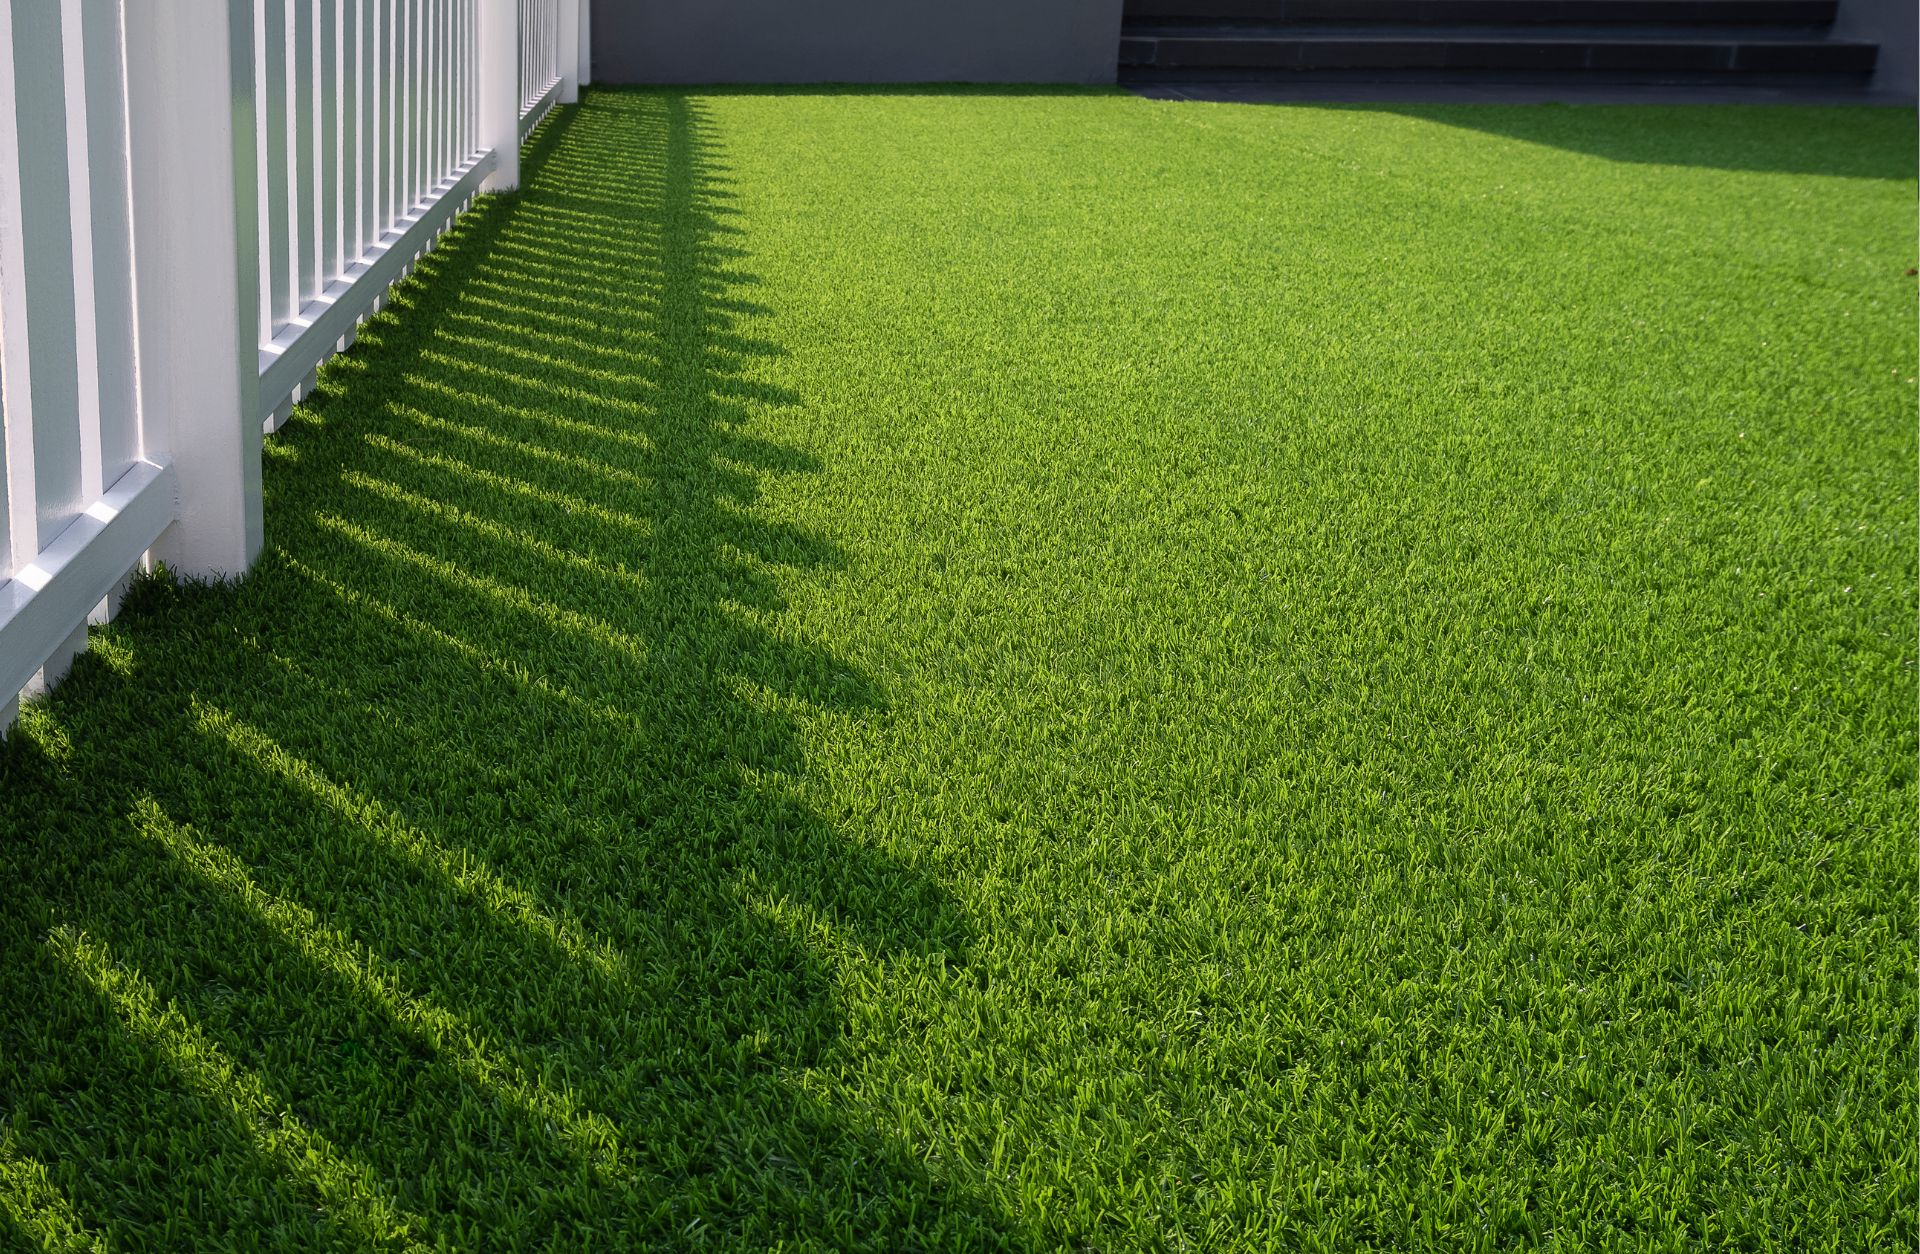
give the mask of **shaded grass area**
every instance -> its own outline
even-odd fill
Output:
[[[1272,1248],[1878,1248],[1915,1240],[1913,119],[1871,110],[1362,110],[1163,105],[1103,93],[598,93],[535,135],[522,194],[482,201],[268,447],[268,552],[252,578],[225,589],[149,583],[0,756],[0,1239],[78,1248]]]

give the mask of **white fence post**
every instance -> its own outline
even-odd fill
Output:
[[[140,399],[149,459],[171,459],[177,474],[180,517],[153,549],[178,574],[233,578],[248,570],[263,545],[261,471],[262,427],[257,413],[259,304],[253,5],[225,0],[170,0],[126,5],[127,68],[140,370]]]
[[[592,0],[578,0],[577,84],[582,87],[592,83],[591,67],[591,48]]]
[[[581,12],[584,0],[559,0],[557,14],[556,52],[560,81],[556,102],[563,104],[577,103],[579,96],[580,76],[579,57]]]
[[[482,186],[485,191],[508,191],[520,186],[519,125],[521,106],[519,24],[516,0],[479,0],[481,12],[479,117],[482,147],[493,148],[494,168]]]

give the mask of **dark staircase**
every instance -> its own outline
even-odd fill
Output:
[[[1874,68],[1878,46],[1831,37],[1836,0],[1126,0],[1118,69],[1122,84],[1274,82],[1386,82],[1743,85],[1771,87],[1864,88]]]

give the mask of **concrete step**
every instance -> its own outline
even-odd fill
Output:
[[[1456,24],[1441,28],[1418,24],[1374,23],[1256,23],[1249,21],[1202,23],[1127,22],[1122,29],[1123,38],[1133,40],[1197,40],[1367,38],[1421,40],[1467,38],[1485,40],[1713,43],[1717,44],[1825,42],[1828,37],[1824,28],[1767,26],[1701,28],[1682,25],[1574,25],[1546,27],[1505,24]]]
[[[1773,26],[1824,27],[1833,23],[1837,0],[1127,0],[1124,12],[1127,22],[1220,24],[1230,22],[1278,23],[1385,23],[1422,25],[1485,24],[1542,26],[1563,25]]]
[[[1355,26],[1245,27],[1200,34],[1123,35],[1119,60],[1123,77],[1129,81],[1236,74],[1258,76],[1314,71],[1519,71],[1579,77],[1588,74],[1694,75],[1715,77],[1812,75],[1839,79],[1870,76],[1878,53],[1876,45],[1789,33],[1749,32],[1734,40],[1697,32],[1692,35],[1584,32],[1574,38],[1547,31],[1532,33],[1447,28],[1413,32]]]

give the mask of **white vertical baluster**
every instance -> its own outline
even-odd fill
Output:
[[[451,8],[449,0],[434,0],[436,67],[434,77],[434,157],[431,183],[437,187],[451,165],[451,86],[452,76],[451,53]]]
[[[20,221],[8,249],[17,241],[21,255],[0,262],[21,283],[22,318],[7,318],[8,330],[31,325],[31,342],[8,377],[17,394],[23,384],[31,400],[25,405],[11,405],[10,438],[17,427],[31,442],[10,460],[32,476],[31,513],[24,521],[16,516],[16,546],[25,541],[29,557],[57,535],[87,504],[82,493],[79,423],[80,390],[69,159],[70,134],[67,117],[62,5],[42,2],[14,5],[11,51],[17,143],[11,195],[18,197]]]
[[[291,165],[294,189],[292,218],[297,265],[293,310],[296,314],[319,290],[319,207],[316,87],[316,0],[293,0],[290,18],[291,31],[290,118],[292,125]]]
[[[384,142],[384,169],[382,183],[382,201],[378,226],[382,236],[391,227],[399,211],[405,143],[399,120],[405,99],[404,85],[401,79],[404,7],[406,0],[378,0],[382,8],[384,55],[382,60],[384,89],[382,131]]]
[[[263,37],[257,41],[263,49],[264,75],[259,88],[265,147],[258,153],[262,179],[267,189],[264,203],[269,271],[265,285],[271,305],[266,314],[268,339],[287,322],[297,307],[297,251],[294,245],[293,178],[291,156],[292,116],[293,112],[289,17],[292,0],[264,0]]]
[[[29,520],[15,519],[16,564],[46,548],[99,493],[98,377],[96,372],[85,113],[84,58],[77,1],[15,5],[11,43],[0,55],[11,54],[17,136],[12,174],[0,174],[0,197],[19,200],[18,255],[0,262],[21,280],[24,317],[5,319],[8,327],[32,325],[23,363],[9,363],[8,380],[23,382],[30,398],[24,406],[10,403],[10,462],[31,479]],[[85,618],[44,659],[44,669],[27,693],[58,681],[87,642]]]
[[[469,157],[476,145],[477,129],[475,124],[476,86],[479,65],[477,36],[478,30],[478,14],[473,0],[459,0],[462,17],[462,62],[463,66],[461,100],[462,129],[459,147],[462,159]]]
[[[361,61],[362,158],[360,179],[361,213],[361,252],[365,251],[378,241],[384,227],[378,216],[381,153],[381,94],[380,53],[381,5],[378,0],[352,0],[359,11],[362,30]]]
[[[64,88],[70,261],[73,286],[73,360],[76,404],[70,422],[78,453],[77,474],[71,476],[75,516],[102,493],[99,351],[96,309],[92,159],[89,130],[89,104],[81,0],[61,0],[61,70]],[[111,162],[103,162],[102,183],[110,186],[114,173]],[[65,669],[64,663],[50,668],[49,680],[56,680]],[[69,518],[58,521],[62,530]]]
[[[465,0],[468,16],[468,35],[469,67],[467,89],[467,134],[465,148],[468,156],[483,146],[480,117],[481,82],[483,69],[480,37],[483,0]]]
[[[469,114],[467,101],[472,63],[470,44],[470,7],[466,0],[454,0],[455,24],[456,73],[454,82],[455,118],[453,137],[456,164],[463,162],[470,149],[467,133]]]
[[[403,74],[405,38],[405,6],[409,0],[382,0],[387,10],[387,32],[388,54],[386,58],[388,162],[387,202],[382,211],[382,232],[391,226],[402,204],[406,151],[404,130],[400,121],[406,98]]]
[[[4,440],[0,440],[0,495],[6,503],[5,517],[0,519],[0,576],[10,577],[38,553],[33,477],[33,401],[28,364],[33,346],[28,318],[21,208],[21,132],[17,102],[20,89],[12,56],[0,55],[0,152],[0,416],[4,416]],[[0,48],[11,49],[15,44],[12,0],[0,1]]]
[[[430,34],[428,28],[429,0],[412,0],[412,57],[408,70],[412,94],[412,106],[409,116],[412,161],[409,209],[418,204],[426,191],[429,156],[430,85],[428,77]]]
[[[471,58],[468,46],[468,5],[466,0],[452,0],[454,19],[455,74],[452,87],[453,99],[453,130],[451,139],[456,165],[464,161],[468,151],[466,128],[468,115],[466,106],[468,77],[471,69]]]
[[[88,111],[89,150],[93,154],[91,187],[96,339],[98,348],[102,478],[109,485],[140,455],[135,365],[132,270],[132,213],[126,174],[129,159],[124,87],[124,48],[122,4],[84,5],[88,93],[92,102]]]
[[[439,153],[438,144],[439,0],[422,0],[423,58],[420,78],[423,102],[421,129],[423,158],[420,178],[421,194],[424,198],[437,179]]]
[[[271,154],[271,106],[272,84],[270,80],[268,33],[272,26],[273,0],[263,0],[261,10],[253,24],[255,103],[254,123],[255,131],[258,249],[257,270],[260,286],[257,339],[263,345],[272,339],[275,305],[273,292],[276,243],[272,225],[273,182]]]
[[[506,191],[520,186],[518,121],[521,97],[516,89],[519,82],[519,29],[516,0],[478,0],[480,15],[480,85],[479,116],[481,145],[493,150],[494,167],[482,186],[489,191]]]
[[[339,67],[340,145],[339,177],[340,183],[341,242],[340,265],[342,271],[361,255],[365,247],[360,214],[361,107],[359,53],[360,32],[358,0],[342,0],[339,8],[337,62]]]
[[[316,0],[315,100],[316,136],[315,182],[317,195],[318,258],[315,295],[322,291],[342,271],[340,204],[340,85],[337,53],[339,0]]]
[[[126,178],[128,160],[124,82],[124,46],[121,2],[83,4],[80,16],[87,101],[86,116],[93,314],[98,433],[98,471],[102,491],[117,481],[141,454],[133,309],[131,206]],[[118,611],[117,594],[95,610],[101,622]]]

